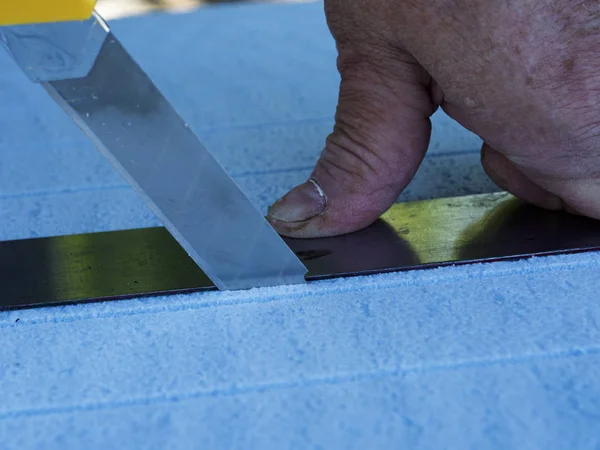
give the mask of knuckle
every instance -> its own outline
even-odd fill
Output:
[[[395,179],[389,165],[379,155],[376,148],[366,143],[359,137],[347,132],[343,124],[338,124],[332,134],[327,137],[325,149],[320,159],[320,166],[331,178],[346,185],[349,190],[354,191],[369,192],[385,183],[386,180]]]
[[[373,176],[377,176],[377,171],[370,160],[372,159],[372,154],[367,147],[360,144],[354,141],[338,129],[326,139],[326,148],[321,158],[321,163],[332,176],[333,178],[348,177],[361,183],[370,180]]]

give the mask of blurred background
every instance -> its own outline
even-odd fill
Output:
[[[116,18],[138,15],[160,10],[179,12],[198,8],[208,4],[243,3],[258,2],[255,0],[98,0],[97,9],[104,18],[108,20]],[[312,0],[261,0],[260,3],[296,3],[310,1]]]

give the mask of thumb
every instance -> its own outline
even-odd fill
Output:
[[[332,134],[327,138],[325,147],[309,180],[293,189],[270,208],[267,218],[273,227],[284,236],[304,238],[323,237],[349,233],[368,226],[390,207],[414,176],[423,158],[429,143],[431,128],[429,117],[435,110],[429,90],[430,78],[424,69],[409,55],[390,49],[390,51],[367,56],[356,51],[340,51],[338,62],[341,80],[335,126]]]

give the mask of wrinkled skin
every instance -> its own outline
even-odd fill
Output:
[[[268,219],[278,232],[286,236],[301,237],[331,236],[351,232],[369,225],[388,209],[414,176],[427,150],[431,128],[429,117],[440,107],[453,119],[482,138],[482,165],[495,184],[528,202],[549,209],[559,209],[600,219],[600,0],[433,0],[425,3],[414,0],[325,0],[326,17],[339,52],[338,65],[341,78],[336,124],[310,180],[290,192],[270,208]]]

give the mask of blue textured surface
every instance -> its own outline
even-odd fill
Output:
[[[314,283],[308,286],[213,293],[0,313],[0,449],[210,448],[271,449],[489,448],[550,449],[600,448],[600,258],[594,253]],[[338,84],[334,48],[319,4],[209,8],[187,15],[156,15],[113,23],[113,29],[261,210],[307,176],[332,125]],[[0,239],[10,239],[147,226],[158,223],[80,133],[38,87],[31,85],[0,51]],[[429,155],[415,180],[401,198],[406,200],[496,191],[479,166],[479,140],[438,112]]]

